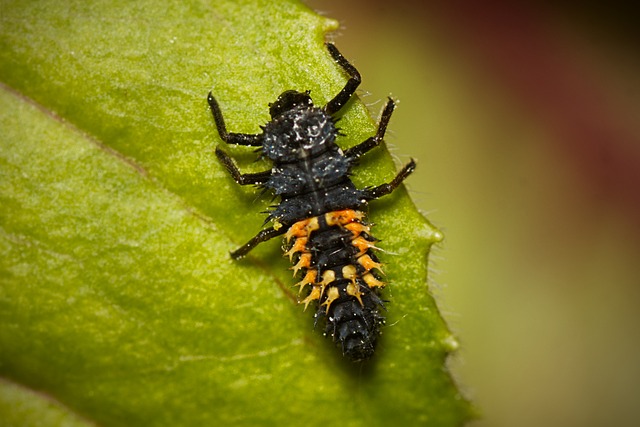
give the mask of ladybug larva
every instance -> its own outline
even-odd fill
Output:
[[[364,213],[369,202],[393,192],[415,169],[414,159],[405,165],[391,182],[358,190],[350,178],[350,172],[357,159],[381,143],[396,104],[389,98],[385,106],[375,135],[344,151],[335,142],[339,132],[334,115],[348,102],[361,82],[360,73],[341,54],[333,44],[327,43],[327,49],[335,61],[350,78],[341,91],[323,107],[315,106],[308,91],[285,90],[269,107],[271,119],[258,134],[233,133],[227,131],[221,110],[214,96],[209,92],[208,100],[220,138],[228,144],[257,147],[261,155],[273,163],[271,170],[255,173],[241,173],[230,156],[217,146],[216,156],[239,185],[253,184],[271,191],[280,198],[279,204],[269,211],[267,221],[273,223],[231,254],[234,259],[242,258],[259,243],[284,234],[285,255],[294,263],[293,272],[299,279],[297,285],[305,308],[311,303],[316,305],[316,325],[321,318],[326,323],[325,330],[341,348],[344,355],[354,361],[368,360],[373,354],[384,318],[381,311],[384,307],[379,293],[383,287],[381,265],[376,255],[376,242]]]

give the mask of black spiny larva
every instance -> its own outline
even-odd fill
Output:
[[[294,262],[294,276],[300,273],[301,281],[297,284],[306,297],[300,302],[306,305],[315,300],[317,305],[317,321],[325,318],[325,331],[341,346],[343,354],[354,361],[366,360],[372,356],[384,317],[381,313],[382,303],[379,293],[384,284],[380,278],[381,266],[374,252],[376,239],[372,236],[363,211],[370,201],[391,193],[415,170],[415,163],[412,159],[390,183],[358,190],[349,178],[350,170],[358,158],[381,143],[395,105],[390,98],[383,109],[376,134],[344,152],[335,143],[338,132],[334,116],[349,100],[361,82],[360,73],[341,54],[333,44],[327,43],[327,47],[335,62],[350,76],[344,88],[322,108],[313,104],[309,92],[284,91],[270,107],[270,120],[259,135],[227,132],[222,113],[213,95],[209,93],[208,100],[219,135],[225,143],[257,147],[262,156],[272,161],[273,169],[262,172],[242,174],[229,155],[217,147],[216,156],[239,185],[255,184],[269,190],[280,197],[280,203],[271,210],[267,219],[274,225],[264,229],[243,246],[230,254],[235,259],[241,258],[258,244],[285,233],[286,255]]]

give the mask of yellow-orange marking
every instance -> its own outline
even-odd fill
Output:
[[[283,256],[288,256],[290,259],[291,262],[293,257],[296,253],[305,251],[308,238],[306,237],[298,237],[295,241],[293,245],[288,251],[283,254]]]
[[[318,283],[325,286],[335,281],[336,278],[335,273],[333,270],[327,270],[323,272],[322,277],[322,281]]]
[[[364,213],[349,209],[337,211],[330,212],[325,214],[325,219],[328,225],[332,226],[335,225],[344,225],[352,222],[359,221],[364,217]]]
[[[304,278],[294,286],[300,286],[299,294],[301,293],[303,288],[307,285],[315,283],[317,275],[317,270],[313,269],[309,269],[311,270],[308,270]]]
[[[364,254],[369,249],[374,248],[372,249],[377,249],[374,242],[367,241],[364,237],[360,236],[351,241],[352,245],[356,247],[359,251],[358,256]]]
[[[370,288],[380,287],[381,288],[385,286],[385,283],[380,281],[374,276],[370,273],[366,273],[362,278],[365,282]]]
[[[366,271],[369,271],[375,268],[376,269],[381,269],[382,264],[379,263],[374,261],[368,254],[366,254],[361,256],[357,259],[358,263],[364,267]]]
[[[354,283],[357,277],[357,268],[353,265],[347,265],[342,268],[342,277],[348,279],[349,279]]]
[[[361,233],[366,232],[364,233],[370,234],[370,227],[366,226],[361,223],[357,222],[353,222],[345,225],[343,227],[351,231],[354,237],[358,237]]]
[[[326,312],[328,313],[331,303],[338,298],[339,298],[339,291],[337,287],[334,286],[330,288],[329,289],[327,293],[327,297],[325,301],[322,305],[326,305]]]
[[[364,305],[361,298],[362,293],[360,292],[359,287],[356,283],[351,283],[347,285],[346,290],[347,294],[353,296],[358,299],[358,300],[362,307]]]
[[[319,286],[314,286],[311,292],[302,302],[305,306],[305,310],[310,302],[314,300],[318,300],[319,299],[321,295],[321,291]]]
[[[311,253],[303,253],[300,257],[298,261],[292,268],[294,271],[294,276],[296,275],[298,271],[302,268],[308,268],[311,264]]]
[[[292,225],[284,236],[288,243],[292,237],[308,237],[311,233],[311,232],[319,229],[319,223],[317,217],[314,217],[299,221]]]

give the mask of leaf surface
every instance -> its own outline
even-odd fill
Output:
[[[211,89],[223,108],[229,131],[256,132],[268,119],[268,105],[285,89],[311,90],[315,102],[321,106],[343,86],[347,78],[322,46],[325,34],[338,25],[294,1],[132,1],[4,2],[0,28],[0,312],[0,408],[30,426],[26,413],[51,417],[66,410],[70,425],[296,425],[460,425],[471,413],[445,368],[446,355],[457,347],[426,288],[427,253],[441,235],[418,213],[403,189],[371,205],[371,218],[382,247],[387,279],[388,319],[375,359],[365,365],[350,364],[313,326],[312,314],[297,304],[290,271],[276,241],[265,243],[240,262],[232,261],[227,254],[259,231],[271,198],[235,184],[215,159],[214,148],[220,142],[205,99]],[[339,124],[346,136],[338,142],[346,148],[373,135],[375,126],[361,102],[350,102]],[[355,171],[354,181],[361,187],[390,181],[396,170],[385,149],[369,155]],[[227,147],[246,172],[268,168],[244,147]],[[34,410],[20,411],[17,402],[32,402]]]

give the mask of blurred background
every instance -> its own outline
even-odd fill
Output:
[[[386,138],[399,166],[411,156],[419,159],[419,168],[407,184],[415,203],[447,236],[432,258],[431,288],[448,322],[461,341],[461,351],[449,362],[462,388],[484,414],[473,426],[640,426],[640,24],[640,16],[629,2],[608,2],[606,7],[524,4],[501,1],[470,2],[306,0],[307,5],[341,22],[341,29],[332,36],[346,57],[353,61],[364,77],[360,95],[377,118],[384,99],[389,93],[401,101]]]

